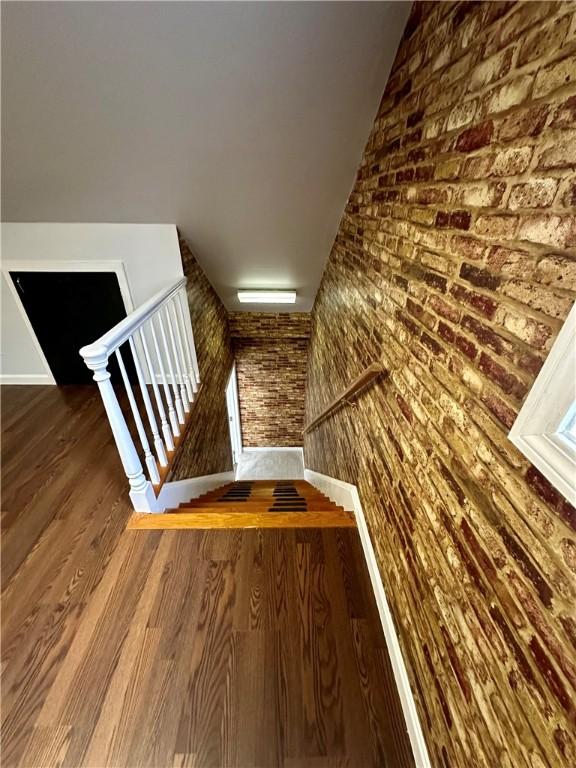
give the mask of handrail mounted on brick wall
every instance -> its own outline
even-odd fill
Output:
[[[377,378],[384,373],[386,370],[382,363],[375,362],[362,371],[362,373],[350,383],[348,387],[343,391],[314,419],[305,426],[303,430],[303,435],[313,429],[321,422],[345,404],[349,403],[352,397],[355,397]]]

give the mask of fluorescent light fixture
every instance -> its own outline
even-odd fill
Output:
[[[282,290],[278,291],[266,290],[242,290],[237,293],[240,303],[255,303],[276,304],[295,303],[296,299],[296,291],[290,290]]]

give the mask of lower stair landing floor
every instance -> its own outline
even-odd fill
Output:
[[[240,456],[236,469],[236,480],[263,480],[272,479],[284,480],[304,479],[304,468],[302,448],[279,448],[277,449],[245,449]]]
[[[2,768],[407,768],[414,763],[357,531],[352,528],[319,528],[204,530],[126,530],[131,513],[126,485],[96,387],[37,387],[3,387],[2,610]]]

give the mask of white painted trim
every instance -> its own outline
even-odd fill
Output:
[[[23,321],[27,328],[46,373],[41,381],[20,381],[16,383],[38,383],[56,385],[56,382],[42,348],[27,314],[18,292],[10,276],[10,272],[26,271],[35,272],[114,272],[117,277],[121,294],[127,315],[134,311],[133,303],[123,262],[116,260],[91,261],[87,260],[26,260],[18,261],[2,260],[1,270]],[[6,374],[0,378],[0,383],[11,383],[4,379],[12,375]],[[41,375],[28,376],[22,375],[26,378],[36,378]],[[16,377],[22,377],[17,373]]]
[[[236,365],[234,362],[226,387],[226,398],[229,428],[234,466],[236,466],[243,451],[240,410],[237,383],[237,378]]]
[[[45,371],[46,383],[56,386],[56,381],[53,375],[47,360],[28,316],[21,301],[19,293],[10,276],[9,271],[6,267],[6,263],[4,262],[2,268],[4,279],[13,298],[17,309],[25,326],[28,330],[30,337]]]
[[[243,450],[244,453],[251,452],[278,451],[299,451],[303,454],[303,448],[296,446],[289,447],[244,447]]]
[[[390,611],[381,577],[358,492],[357,486],[305,468],[305,479],[346,510],[354,512],[363,549],[382,625],[388,651],[401,703],[415,762],[417,768],[432,768],[428,753],[396,631],[392,615]]]
[[[227,483],[233,482],[235,478],[234,470],[226,472],[164,483],[161,489],[157,500],[158,510],[163,512],[167,509],[175,508],[181,503],[188,501]]]
[[[125,270],[124,262],[120,260],[79,260],[22,260],[2,261],[2,272],[19,271],[46,272],[115,272],[117,276],[121,294],[127,314],[135,310]]]
[[[576,452],[569,442],[559,438],[565,417],[576,400],[576,303],[571,310],[509,433],[508,437],[516,446],[538,469],[572,504],[576,506]]]
[[[55,381],[51,374],[0,374],[0,385],[54,385]]]

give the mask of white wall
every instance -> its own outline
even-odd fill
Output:
[[[0,381],[4,383],[51,383],[52,379],[7,282],[9,269],[23,268],[27,262],[101,262],[110,261],[123,263],[133,306],[137,306],[183,274],[182,265],[175,224],[109,224],[3,223],[1,235],[2,252],[1,319]]]

